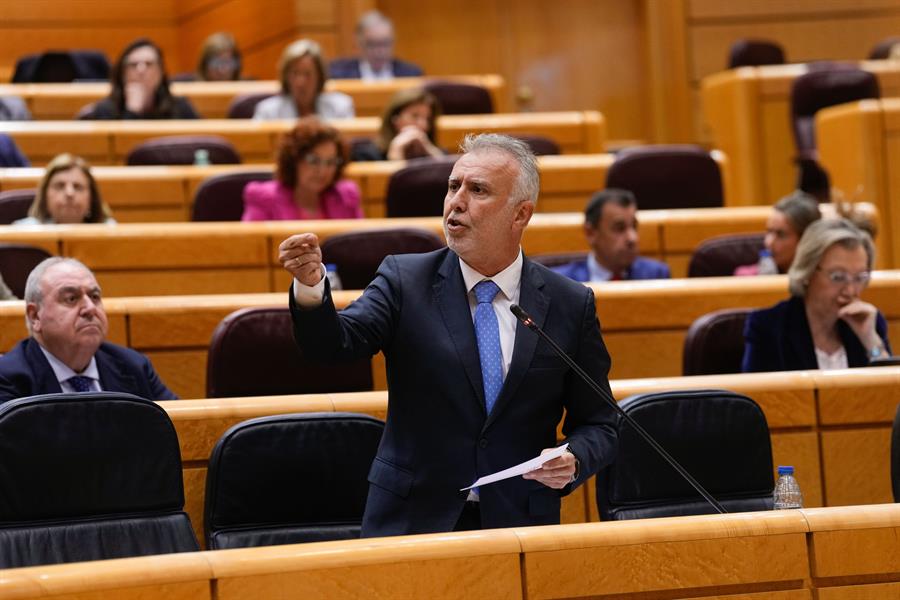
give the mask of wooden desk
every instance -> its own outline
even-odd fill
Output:
[[[861,197],[875,204],[879,212],[881,225],[876,241],[879,265],[889,268],[900,266],[900,211],[900,99],[867,100],[830,108],[819,112],[816,118],[816,128],[821,162],[830,173],[832,185],[843,190],[851,197]]]
[[[487,598],[531,600],[554,598],[723,598],[782,600],[853,600],[895,597],[900,582],[896,537],[900,531],[900,506],[885,505],[670,518],[394,537],[180,554],[6,570],[0,577],[0,596],[21,599],[52,597],[85,600],[113,597],[132,600],[154,597],[221,600],[255,597],[283,600],[299,597],[356,598]]]
[[[85,106],[106,97],[109,93],[110,85],[104,82],[80,83],[58,84],[0,84],[0,96],[11,95],[21,97],[26,103],[34,120],[70,120]],[[187,97],[202,117],[218,119],[226,118],[228,108],[234,98],[245,94],[280,93],[280,82],[272,80],[257,81],[217,82],[172,82],[169,87],[174,95]],[[353,98],[356,116],[380,116],[393,94],[402,89],[420,87],[429,81],[439,78],[397,78],[389,81],[369,82],[351,79],[337,80],[333,79],[326,82],[326,90],[346,93]],[[504,79],[499,75],[488,74],[484,75],[450,75],[439,79],[483,86],[490,93],[496,112],[508,111]]]
[[[96,165],[124,164],[127,154],[138,144],[150,138],[177,135],[220,135],[233,143],[246,163],[272,161],[281,134],[294,126],[295,120],[258,121],[231,119],[206,119],[199,120],[123,121],[68,121],[0,122],[0,133],[9,134],[34,165],[42,165],[61,152],[75,152]],[[457,148],[466,134],[484,132],[540,134],[554,139],[566,154],[590,154],[603,152],[606,139],[605,123],[601,114],[595,111],[534,113],[501,113],[482,115],[447,115],[439,117],[437,123],[437,141],[440,146],[450,149]],[[375,117],[359,117],[331,121],[347,138],[376,136],[381,120]]]
[[[790,90],[795,78],[807,72],[807,66],[802,64],[742,68],[723,72],[702,79],[702,99],[704,120],[711,131],[714,146],[729,156],[734,194],[728,201],[729,205],[772,204],[796,187],[796,170],[792,159],[796,153],[790,119]],[[877,76],[883,97],[900,96],[900,67],[893,61],[866,61],[858,64]],[[874,201],[871,197],[854,198],[855,188],[838,187],[852,199]]]

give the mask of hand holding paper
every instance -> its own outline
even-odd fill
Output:
[[[544,464],[565,454],[568,447],[567,443],[548,452],[546,452],[534,458],[509,468],[480,478],[470,486],[460,489],[463,491],[482,486],[499,481],[528,473],[542,467]]]

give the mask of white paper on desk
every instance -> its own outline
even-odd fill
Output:
[[[482,486],[524,474],[540,467],[545,463],[558,457],[562,456],[568,447],[568,442],[551,451],[517,465],[495,473],[481,477],[469,487],[462,488],[460,491],[465,491],[473,488]]]

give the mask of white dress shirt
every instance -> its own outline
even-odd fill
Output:
[[[392,67],[392,63],[390,61],[386,63],[383,68],[377,71],[372,68],[371,64],[364,60],[360,60],[359,66],[360,72],[360,78],[365,81],[390,80],[394,78]]]
[[[81,373],[77,373],[57,358],[43,347],[39,345],[40,349],[48,361],[58,381],[63,392],[73,393],[77,391],[66,381],[73,376],[82,376],[90,378],[92,390],[96,392],[102,391],[99,381],[99,372],[96,363],[95,357],[92,357],[90,362],[86,369]]]
[[[613,276],[613,273],[601,265],[599,263],[593,253],[589,253],[587,257],[587,266],[589,277],[589,281],[594,282],[602,282],[611,280]]]

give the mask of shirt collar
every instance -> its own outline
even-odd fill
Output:
[[[96,363],[96,358],[92,357],[90,362],[86,369],[81,373],[77,373],[44,348],[42,345],[38,344],[39,348],[47,359],[59,383],[64,382],[74,376],[83,376],[99,381],[99,372]]]
[[[589,281],[609,281],[614,274],[598,263],[593,253],[589,253],[587,259],[587,265],[589,277]]]
[[[381,70],[375,71],[368,62],[364,60],[360,60],[360,74],[362,79],[393,79],[393,74],[390,62],[385,63],[385,66]]]
[[[489,279],[496,283],[507,299],[512,299],[520,283],[523,264],[523,255],[520,247],[519,252],[515,260],[503,270],[493,276],[488,277],[480,273],[467,264],[462,258],[458,258],[467,293],[471,292],[475,285],[485,279]]]

